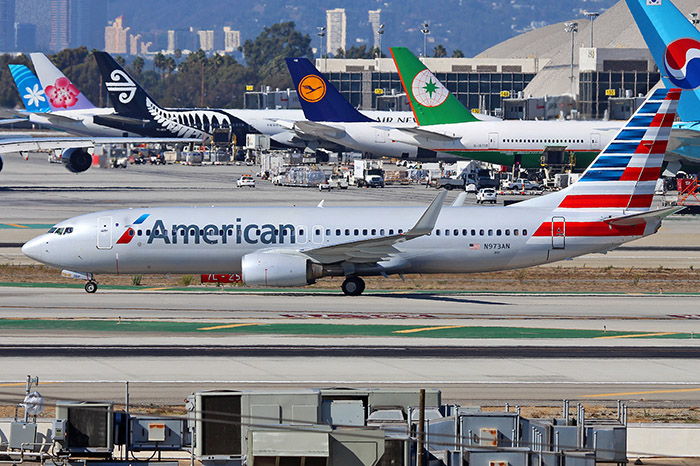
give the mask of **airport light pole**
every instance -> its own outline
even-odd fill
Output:
[[[422,29],[420,30],[423,34],[424,40],[424,47],[423,54],[424,58],[427,58],[427,37],[430,32],[429,28],[429,24],[426,20],[423,25]]]
[[[565,31],[571,34],[571,51],[570,74],[570,94],[573,95],[574,73],[574,53],[575,39],[575,35],[578,31],[578,22],[566,22],[565,25]]]
[[[378,58],[382,58],[382,40],[384,32],[385,23],[381,23],[383,24],[380,24],[377,30],[378,38],[379,49],[378,54]]]
[[[593,37],[593,21],[601,14],[597,12],[593,12],[585,11],[584,10],[583,15],[588,17],[590,21],[590,47],[593,48],[593,42],[594,44]]]
[[[320,60],[323,56],[323,38],[325,37],[326,33],[326,27],[324,26],[320,26],[322,27],[317,27],[317,34],[319,37],[319,58]],[[324,70],[324,72],[326,71],[328,70]]]

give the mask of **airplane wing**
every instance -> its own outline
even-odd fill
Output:
[[[289,120],[275,119],[269,119],[275,123],[280,125],[280,126],[290,130],[294,130],[294,125],[297,121]]]
[[[341,262],[364,263],[372,263],[387,259],[400,251],[393,246],[421,236],[430,234],[433,230],[441,210],[447,191],[441,191],[431,203],[414,226],[405,233],[339,244],[311,249],[303,249],[298,251],[318,263],[327,264]]]
[[[304,120],[305,121],[297,121],[294,125],[294,130],[303,135],[308,135],[321,138],[329,138],[334,139],[341,138],[345,135],[345,131],[343,128],[315,122],[308,121]]]
[[[11,119],[4,119],[0,120],[0,125],[5,125],[23,122],[27,122],[27,118],[13,118]]]
[[[70,148],[79,148],[91,147],[102,144],[135,144],[158,143],[178,143],[199,142],[199,139],[171,138],[117,137],[96,137],[92,138],[86,137],[67,137],[45,138],[29,138],[24,138],[0,139],[0,154],[18,152],[24,152]]]
[[[683,206],[673,206],[645,212],[638,213],[606,219],[602,221],[611,225],[622,226],[627,226],[636,225],[644,223],[648,223],[649,220],[656,221],[661,220],[666,217],[686,208]]]
[[[696,129],[680,128],[674,128],[671,130],[670,139],[678,139],[678,145],[687,145],[700,146],[700,131]]]
[[[435,132],[421,128],[417,127],[403,127],[399,128],[394,129],[401,132],[409,133],[410,135],[417,136],[430,140],[441,142],[450,141],[457,141],[462,138],[459,136],[451,136],[446,134]]]
[[[130,124],[146,125],[146,124],[150,123],[150,120],[146,120],[139,118],[128,117],[126,116],[114,114],[108,114],[106,115],[96,115],[92,118],[96,121],[112,122]]]

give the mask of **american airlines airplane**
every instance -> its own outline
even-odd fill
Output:
[[[505,207],[441,207],[446,194],[443,190],[426,209],[411,207],[283,207],[141,208],[105,211],[75,217],[56,224],[46,233],[25,243],[21,251],[32,259],[64,271],[62,275],[86,280],[86,292],[96,292],[95,274],[204,273],[241,273],[245,283],[250,286],[283,287],[305,286],[324,276],[345,276],[341,290],[347,295],[361,295],[365,286],[362,276],[413,273],[457,273],[501,270],[539,265],[585,254],[611,250],[622,244],[657,232],[663,218],[682,208],[650,209],[681,90],[663,89],[654,92],[578,180],[564,190]]]

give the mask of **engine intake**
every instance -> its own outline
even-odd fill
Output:
[[[1,156],[0,158],[0,172],[2,171],[3,165],[3,161]]]
[[[85,148],[70,148],[63,151],[61,159],[65,166],[70,172],[77,173],[83,172],[89,169],[92,163],[92,157]]]
[[[243,282],[250,286],[281,287],[291,287],[302,286],[314,283],[316,278],[322,277],[322,267],[314,264],[308,259],[302,256],[273,253],[258,252],[245,255],[242,259],[242,274]]]

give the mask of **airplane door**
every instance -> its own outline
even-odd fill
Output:
[[[600,134],[598,133],[591,133],[591,149],[594,150],[601,150],[600,138]]]
[[[314,225],[312,229],[311,234],[312,243],[315,244],[323,244],[324,240],[324,230],[323,226],[318,225]]]
[[[565,217],[552,217],[552,249],[565,249]]]
[[[387,137],[387,130],[377,129],[375,131],[375,142],[378,143],[386,143]]]
[[[112,249],[112,217],[99,217],[97,227],[97,249]]]
[[[499,145],[499,134],[496,132],[491,132],[493,133],[489,133],[489,149],[498,149]]]

